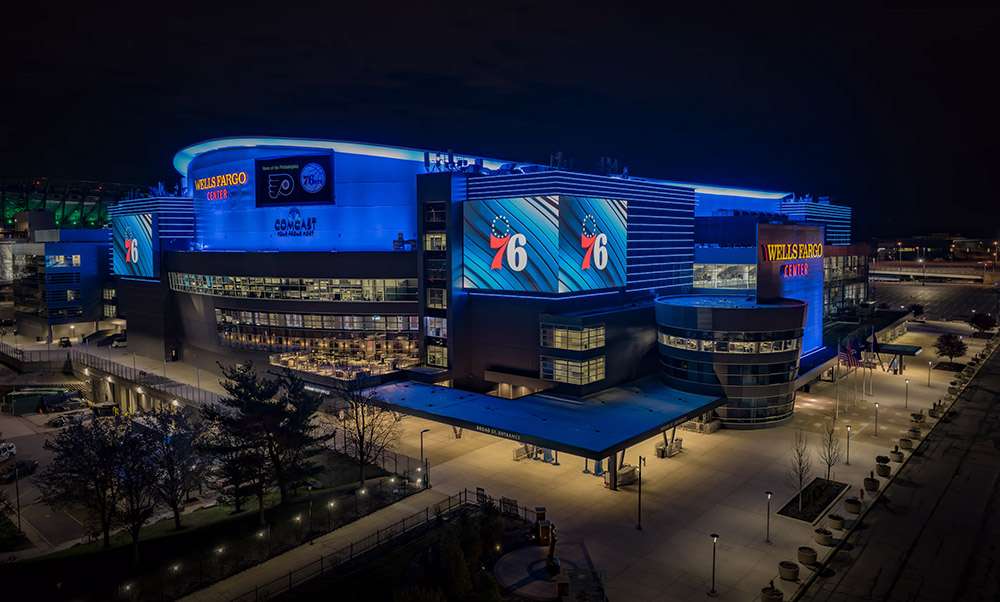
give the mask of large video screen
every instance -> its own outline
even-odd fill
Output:
[[[113,270],[116,275],[127,277],[154,278],[158,277],[158,239],[154,234],[154,216],[150,213],[132,215],[118,216],[112,218],[113,240]]]
[[[255,198],[257,207],[334,203],[333,164],[330,155],[316,155],[312,156],[294,156],[270,159],[255,159]]]
[[[770,224],[758,224],[757,231],[758,253],[757,280],[757,298],[761,303],[783,298],[800,300],[806,304],[806,320],[801,351],[806,352],[822,346],[824,278],[823,269],[823,231],[819,227]]]
[[[469,201],[464,204],[463,288],[496,291],[550,293],[567,293],[623,287],[626,273],[627,203],[622,200],[554,195]]]

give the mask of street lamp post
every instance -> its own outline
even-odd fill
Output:
[[[17,521],[18,533],[22,532],[21,517],[21,509],[19,485],[19,472],[16,461],[15,459],[14,465],[15,487]]]
[[[905,390],[904,405],[904,409],[908,409],[908,391],[909,379],[905,379]]]
[[[642,508],[641,504],[642,488],[642,468],[645,463],[645,459],[643,456],[639,456],[638,463],[638,495],[637,518],[636,530],[642,530]]]
[[[874,402],[875,418],[875,437],[878,437],[878,414],[879,406],[878,402]]]
[[[846,458],[845,464],[850,466],[849,455],[850,449],[850,445],[851,425],[846,425]]]
[[[424,434],[430,431],[429,427],[420,431],[420,464],[423,465],[424,461]],[[419,472],[419,467],[418,470]]]
[[[773,491],[766,491],[767,501],[766,527],[766,532],[765,543],[771,543],[769,536],[770,519],[771,507],[771,500],[773,495]]]
[[[715,587],[716,569],[717,547],[717,542],[719,538],[718,534],[712,532],[711,537],[713,541],[712,569],[711,588],[707,595],[711,597],[716,597],[718,594]]]
[[[928,361],[928,375],[927,386],[930,387],[931,385],[931,377],[932,361]]]

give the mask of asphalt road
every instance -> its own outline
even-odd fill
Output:
[[[872,299],[880,303],[887,303],[893,308],[917,303],[924,306],[926,318],[932,320],[962,320],[971,315],[972,311],[997,313],[1000,296],[1000,289],[981,285],[953,284],[943,284],[929,283],[925,285],[913,283],[871,282]]]
[[[800,600],[811,602],[909,601],[1000,600],[1000,421],[1000,406],[996,404],[1000,390],[1000,352],[994,355],[955,406],[958,416],[949,423],[940,423],[928,436],[921,454],[913,456],[865,519],[866,528],[857,529],[843,550],[830,562],[830,573],[816,580]]]

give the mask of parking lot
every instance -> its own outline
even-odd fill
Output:
[[[1000,289],[981,285],[934,283],[921,284],[917,283],[873,282],[871,284],[872,298],[879,303],[885,303],[894,308],[916,303],[924,306],[926,318],[932,320],[959,320],[967,318],[973,311],[997,313],[1000,296]]]

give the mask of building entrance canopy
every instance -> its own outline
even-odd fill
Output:
[[[668,387],[653,376],[623,386],[612,388],[580,401],[572,401],[545,395],[531,395],[514,400],[410,381],[386,384],[376,388],[378,398],[395,411],[508,439],[594,459],[602,459],[621,449],[649,438],[667,429],[680,424],[725,403],[725,399],[681,392]]]

